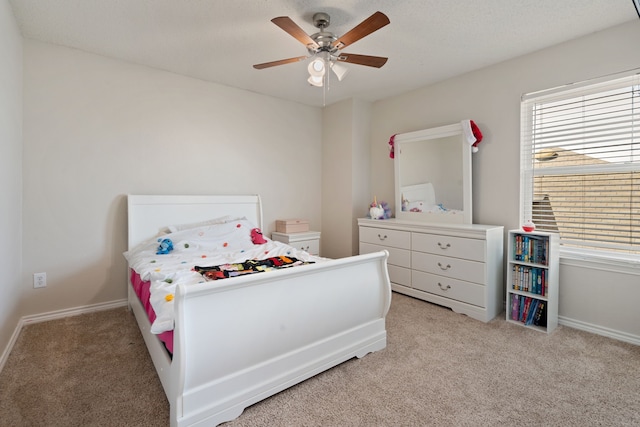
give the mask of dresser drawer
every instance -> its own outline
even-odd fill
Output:
[[[319,240],[315,239],[313,240],[303,240],[289,243],[289,245],[301,250],[305,251],[312,255],[319,255]]]
[[[451,237],[442,235],[419,233],[412,233],[412,245],[411,249],[415,251],[426,252],[443,256],[460,258],[478,261],[485,261],[486,257],[485,252],[485,241],[477,239],[457,237]]]
[[[486,263],[436,255],[420,252],[412,252],[412,257],[411,261],[412,269],[447,277],[468,281],[484,285]]]
[[[290,233],[272,232],[272,240],[285,243],[293,247],[307,252],[312,255],[319,255],[320,249],[320,239],[321,233],[314,231],[305,231],[307,232]]]
[[[485,287],[477,284],[450,278],[414,270],[412,271],[412,280],[413,288],[426,292],[485,308],[485,302],[484,297]]]
[[[411,246],[411,233],[407,231],[390,230],[378,228],[360,227],[359,230],[359,240],[362,242],[404,249],[410,250]]]
[[[390,247],[385,246],[378,244],[372,244],[368,243],[360,242],[359,247],[359,253],[363,254],[375,252],[382,250],[386,250],[389,252],[389,256],[387,262],[388,265],[394,265],[407,268],[410,268],[411,264],[411,253],[409,250]]]
[[[390,281],[393,283],[399,284],[404,286],[411,287],[411,269],[388,264],[387,266],[389,274]]]

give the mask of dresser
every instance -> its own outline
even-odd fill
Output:
[[[451,308],[454,311],[487,323],[503,311],[503,250],[504,230],[503,226],[494,226],[474,224],[444,224],[392,219],[384,220],[358,219],[359,233],[359,253],[364,254],[384,249],[389,252],[388,269],[393,291]]]

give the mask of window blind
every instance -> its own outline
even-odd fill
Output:
[[[640,78],[639,69],[626,74],[523,96],[521,107],[521,221],[533,220],[537,229],[559,233],[561,245],[585,250],[608,251],[640,254]]]

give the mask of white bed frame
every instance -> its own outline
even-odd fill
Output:
[[[189,286],[178,286],[175,296],[174,352],[172,360],[156,336],[150,333],[150,324],[141,303],[129,285],[129,305],[134,313],[169,402],[171,426],[212,426],[238,418],[245,408],[255,403],[349,359],[382,349],[386,346],[385,318],[391,302],[391,291],[386,262],[389,253],[383,251],[288,269]],[[169,225],[201,221],[229,214],[244,216],[262,228],[262,210],[259,196],[154,196],[128,195],[129,248],[157,234],[160,229]]]

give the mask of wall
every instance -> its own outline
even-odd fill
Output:
[[[25,41],[24,64],[24,224],[21,315],[27,315],[120,300],[126,297],[126,264],[121,252],[126,250],[126,194],[261,194],[264,206],[264,233],[274,231],[276,218],[306,217],[314,228],[320,227],[321,157],[322,110],[314,108],[74,50],[33,41]],[[32,289],[31,278],[33,272],[47,272],[48,285],[45,289]]]
[[[358,237],[357,218],[366,216],[368,203],[370,203],[370,163],[370,126],[371,104],[360,100],[350,99],[325,107],[323,111],[323,131],[322,220],[321,255],[333,258],[350,256],[358,253]]]
[[[0,306],[0,371],[6,358],[6,350],[10,342],[17,337],[13,335],[20,316],[19,305],[21,289],[22,245],[22,93],[22,39],[11,9],[7,1],[1,0],[0,5],[0,76],[0,205],[0,234],[4,242],[0,247],[0,270],[2,274]]]
[[[474,222],[479,223],[504,225],[506,229],[519,228],[519,178],[520,98],[522,94],[640,67],[640,21],[632,22],[467,74],[399,96],[374,103],[372,115],[372,171],[372,190],[387,200],[393,200],[393,162],[388,156],[387,143],[390,135],[453,123],[466,118],[474,120],[483,132],[484,138],[477,153],[473,155],[473,204]],[[640,300],[639,271],[634,273],[610,271],[603,275],[601,270],[597,275],[587,264],[577,268],[565,262],[561,266],[559,312],[562,323],[640,343],[640,313],[635,303]]]
[[[323,113],[323,155],[322,198],[324,202],[322,206],[322,217],[321,256],[335,258],[346,255],[350,255],[351,249],[348,241],[339,237],[351,234],[350,224],[352,196],[352,189],[349,184],[351,174],[352,152],[352,133],[353,123],[352,116],[353,100],[347,100],[325,107]]]
[[[369,142],[371,139],[371,104],[363,101],[355,100],[353,114],[354,120],[352,149],[353,157],[351,179],[353,191],[352,203],[351,240],[352,255],[359,253],[359,232],[357,224],[357,218],[362,218],[368,215],[369,207],[375,194],[372,194],[370,181],[369,177],[377,172],[371,169],[370,158],[371,147]]]

